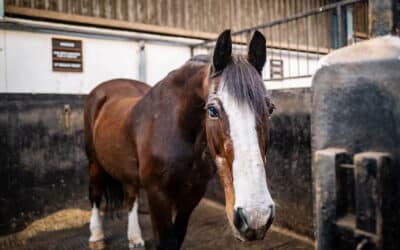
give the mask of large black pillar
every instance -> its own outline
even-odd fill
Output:
[[[397,22],[396,18],[397,4],[397,0],[369,0],[369,36],[373,37],[385,35],[395,32]]]

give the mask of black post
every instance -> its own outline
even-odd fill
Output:
[[[368,14],[369,20],[369,35],[372,37],[386,35],[391,33],[395,33],[396,29],[396,22],[397,0],[369,0],[369,16]]]
[[[336,8],[337,15],[337,19],[338,37],[338,46],[339,48],[345,46],[345,36],[346,38],[345,29],[346,26],[345,21],[345,15],[343,15],[342,10],[343,10],[342,5],[339,4]]]

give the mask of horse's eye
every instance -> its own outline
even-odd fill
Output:
[[[212,106],[208,106],[210,107],[207,107],[207,110],[209,117],[214,119],[219,118],[219,113],[216,107]]]

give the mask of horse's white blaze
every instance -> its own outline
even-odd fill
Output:
[[[233,145],[234,153],[233,166],[232,164],[233,183],[235,194],[235,208],[242,207],[247,211],[249,219],[250,227],[257,228],[266,224],[268,219],[271,215],[270,206],[274,204],[267,187],[266,176],[262,155],[260,151],[256,127],[256,120],[254,113],[247,104],[240,104],[234,99],[223,88],[220,98],[229,121],[230,135]]]
[[[99,241],[104,239],[104,234],[103,229],[102,220],[99,209],[96,206],[96,204],[94,204],[92,210],[90,221],[90,232],[91,234],[89,240],[90,242],[94,242]]]
[[[144,246],[144,242],[143,240],[141,231],[138,218],[138,198],[136,198],[136,199],[130,212],[129,211],[128,220],[128,229],[127,233],[129,244],[129,248],[133,248],[137,247]]]

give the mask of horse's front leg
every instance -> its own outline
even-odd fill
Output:
[[[186,196],[182,201],[177,204],[177,214],[174,223],[174,229],[178,242],[178,247],[180,248],[184,240],[186,234],[189,221],[191,215],[193,211],[200,201],[203,196],[205,192],[206,184],[202,185],[196,185]]]
[[[156,239],[157,243],[157,249],[162,250],[166,249],[171,250],[179,249],[179,246],[172,221],[172,204],[170,200],[164,192],[156,187],[146,189],[147,192],[152,222],[154,235]]]
[[[185,237],[187,229],[190,216],[190,213],[180,213],[178,212],[175,219],[174,226],[174,231],[177,241],[178,249],[180,249]]]

